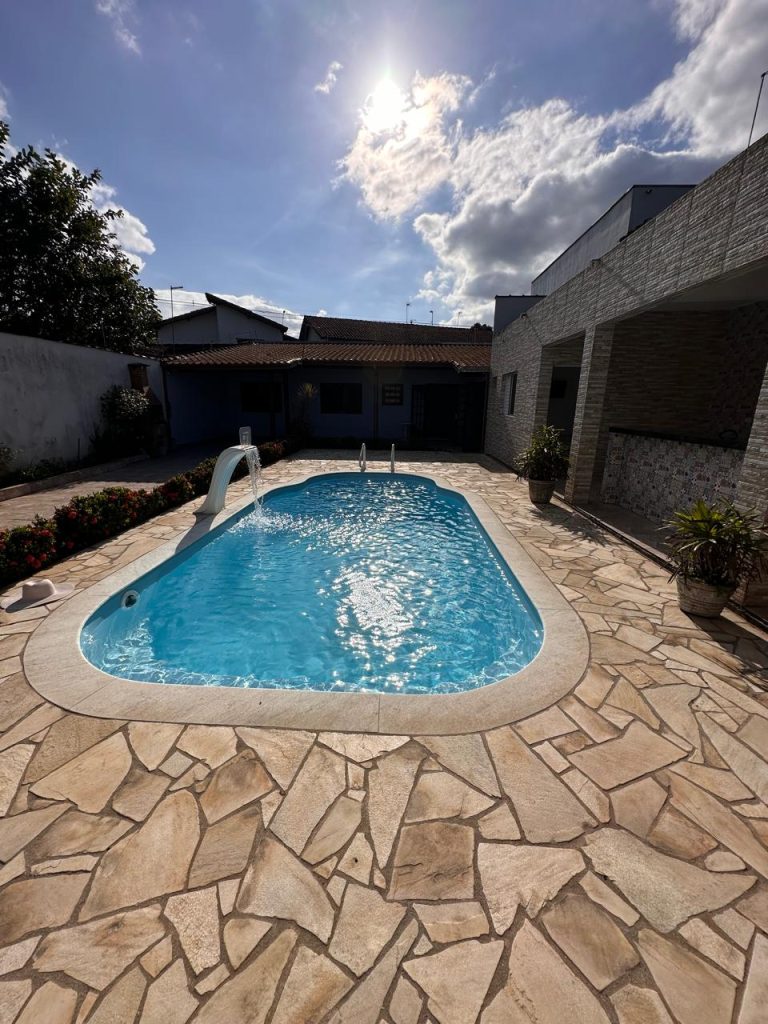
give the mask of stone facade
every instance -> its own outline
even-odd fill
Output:
[[[767,304],[757,276],[768,264],[768,137],[764,137],[528,311],[494,338],[485,451],[509,465],[527,444],[534,428],[546,420],[551,369],[583,347],[582,366],[571,450],[572,467],[566,493],[571,500],[586,501],[599,496],[609,426],[662,430],[717,441],[726,430],[728,439],[747,444],[740,498],[768,508],[768,407],[768,378],[759,394],[768,354]],[[508,416],[501,391],[505,374],[517,372],[517,396],[514,415]]]

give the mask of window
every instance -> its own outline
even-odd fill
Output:
[[[272,413],[281,412],[283,407],[283,399],[281,383],[274,381],[249,381],[240,383],[241,397],[241,407],[243,412],[264,413]]]
[[[517,381],[518,373],[514,372],[503,375],[504,388],[506,396],[506,415],[513,415],[515,408]]]
[[[321,383],[320,388],[320,408],[322,414],[360,414],[362,410],[362,383]]]
[[[403,385],[400,383],[388,383],[382,385],[382,406],[401,406],[403,403]]]

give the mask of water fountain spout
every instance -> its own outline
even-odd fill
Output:
[[[224,508],[227,488],[235,468],[242,457],[246,458],[253,493],[255,509],[260,512],[262,508],[261,482],[262,472],[258,448],[251,443],[251,431],[248,427],[240,429],[240,444],[225,449],[217,458],[207,496],[199,511],[201,514],[215,515]]]
[[[366,444],[362,443],[358,460],[360,469],[361,472],[365,472],[367,468],[367,463]]]

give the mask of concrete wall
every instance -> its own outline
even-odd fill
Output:
[[[499,333],[511,322],[519,317],[540,300],[544,295],[519,295],[495,296],[493,334]]]
[[[201,311],[188,319],[161,324],[158,330],[158,340],[160,344],[171,346],[172,344],[188,346],[231,345],[237,344],[240,339],[256,340],[270,342],[279,342],[283,340],[284,335],[277,325],[262,322],[236,310],[220,305]]]
[[[159,400],[163,401],[162,367],[156,360],[35,338],[0,333],[0,443],[19,451],[13,465],[24,466],[46,459],[73,460],[88,453],[92,436],[101,421],[100,398],[111,385],[130,386],[128,364],[142,363],[147,365],[150,386]]]

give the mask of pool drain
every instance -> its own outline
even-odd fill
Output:
[[[130,590],[124,594],[121,600],[121,606],[124,608],[130,608],[139,602],[139,596],[138,592],[134,590]]]

